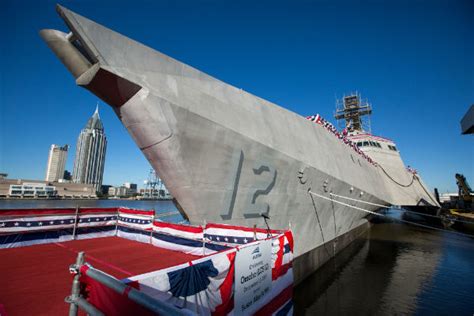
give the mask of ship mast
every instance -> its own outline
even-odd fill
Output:
[[[335,119],[339,122],[343,120],[345,122],[344,127],[350,133],[367,131],[370,133],[371,131],[370,120],[370,115],[372,111],[371,105],[368,103],[366,99],[361,99],[360,95],[356,92],[337,100],[336,105]]]

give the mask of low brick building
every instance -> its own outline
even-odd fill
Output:
[[[53,182],[38,180],[12,179],[4,179],[0,178],[0,198],[65,198],[63,199],[72,198],[97,198],[94,186],[91,184],[82,184],[66,182]]]

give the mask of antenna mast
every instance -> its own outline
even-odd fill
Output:
[[[366,131],[371,132],[370,119],[370,115],[372,111],[371,105],[368,103],[366,99],[361,99],[360,95],[356,92],[344,97],[340,100],[336,100],[336,111],[334,116],[338,123],[342,120],[346,121],[345,122],[344,127],[348,132],[359,132]]]

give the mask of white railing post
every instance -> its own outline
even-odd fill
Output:
[[[75,219],[73,230],[72,239],[75,240],[76,238],[76,234],[78,223],[79,209],[80,209],[78,205],[76,206]]]
[[[205,245],[206,247],[205,232],[206,227],[207,223],[206,225],[206,220],[204,220],[204,223],[202,227],[203,232],[202,241],[203,239],[203,244],[202,248],[203,252],[203,256],[207,255],[206,254],[205,249],[206,249]]]
[[[119,235],[118,234],[119,218],[119,211],[120,207],[117,207],[116,212],[116,223],[115,236]]]
[[[154,223],[155,219],[156,211],[157,210],[153,209],[153,214],[151,224],[150,240],[150,244],[152,244],[153,239]]]

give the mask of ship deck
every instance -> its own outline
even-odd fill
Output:
[[[72,276],[68,270],[69,266],[74,263],[78,252],[83,250],[86,255],[86,262],[103,271],[120,279],[139,274],[164,268],[193,260],[199,257],[117,237],[100,238],[63,242],[0,250],[0,314],[3,315],[2,306],[8,316],[17,315],[66,315],[69,305],[64,302],[64,298],[70,294],[72,283]]]

